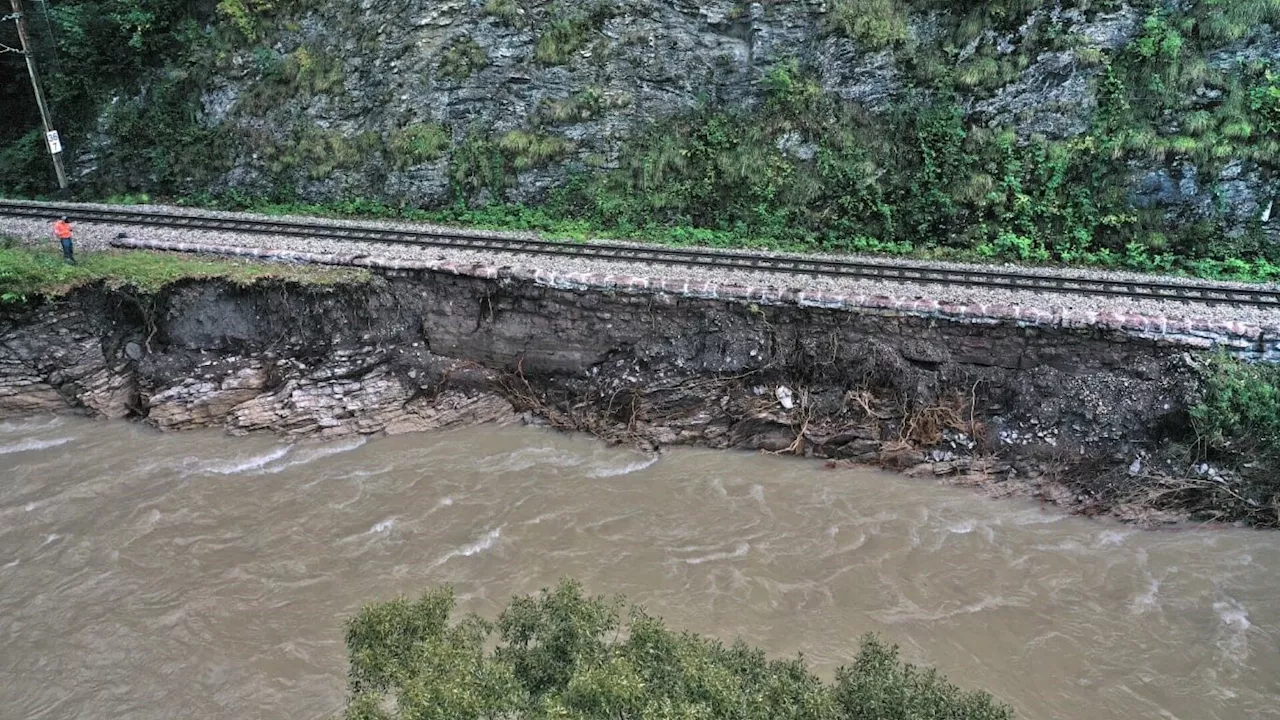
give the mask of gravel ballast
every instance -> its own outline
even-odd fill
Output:
[[[1251,307],[1055,293],[1029,290],[1010,290],[927,283],[801,275],[743,269],[697,268],[587,258],[537,255],[308,238],[114,224],[76,223],[77,253],[108,249],[110,240],[122,233],[137,239],[238,246],[317,253],[377,255],[390,258],[539,269],[556,273],[604,273],[666,279],[691,279],[729,285],[753,285],[795,290],[932,299],[943,303],[998,304],[1077,312],[1109,312],[1247,323],[1264,326],[1280,326],[1280,311]],[[422,224],[373,221],[334,220],[289,216],[268,216],[177,208],[180,212],[210,217],[285,220],[364,228],[439,231],[457,235],[539,238],[536,233],[501,233]],[[1095,270],[1016,267],[1016,271],[1051,276],[1120,281],[1141,280],[1203,285],[1199,280]],[[0,216],[0,235],[9,235],[34,245],[56,247],[47,221]],[[914,266],[943,269],[999,270],[1000,266],[957,263],[911,261]],[[857,261],[899,265],[902,260],[857,256]],[[128,209],[163,211],[176,209],[162,206],[132,206]],[[1263,286],[1214,282],[1216,286],[1229,285],[1255,289]],[[86,205],[82,207],[120,210],[120,206]],[[802,257],[851,258],[816,254]],[[783,253],[752,252],[784,257]]]

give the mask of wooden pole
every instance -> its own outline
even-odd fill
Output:
[[[53,125],[41,83],[35,57],[29,43],[27,25],[20,0],[11,0],[14,18],[16,22],[22,50],[25,57],[44,128],[47,146],[51,154],[60,190],[68,189],[68,182],[63,162],[61,145]]]

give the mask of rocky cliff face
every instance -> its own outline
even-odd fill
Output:
[[[773,95],[796,108],[750,138],[770,154],[761,168],[795,167],[778,176],[784,188],[850,143],[814,129],[806,93],[817,92],[842,104],[858,136],[879,135],[879,151],[846,157],[858,182],[873,185],[902,170],[885,165],[894,145],[936,142],[894,122],[908,108],[955,106],[972,138],[1012,131],[1016,146],[1045,141],[1075,155],[1088,154],[1065,182],[1099,187],[1104,175],[1119,183],[1124,195],[1110,225],[1127,223],[1126,212],[1159,216],[1176,229],[1206,222],[1231,236],[1272,228],[1270,207],[1277,190],[1270,167],[1280,129],[1280,104],[1272,112],[1269,65],[1280,60],[1280,42],[1265,21],[1278,11],[1265,0],[1177,2],[1068,0],[946,4],[922,0],[804,0],[748,3],[737,0],[564,0],[550,4],[529,0],[401,0],[381,3],[298,2],[263,20],[251,38],[224,39],[202,60],[156,79],[141,97],[119,97],[103,116],[97,140],[79,160],[86,180],[114,188],[279,194],[283,188],[301,200],[333,201],[359,197],[433,207],[453,200],[534,202],[577,178],[620,172],[644,193],[689,180],[678,173],[700,150],[674,146],[666,156],[654,148],[677,134],[663,122],[717,111],[754,113]],[[166,155],[128,140],[146,103],[177,102],[177,96],[198,98],[194,111],[213,149],[188,168],[182,151]],[[1012,182],[1032,196],[1054,176],[1010,178],[1035,163],[1032,153],[996,168],[982,153],[970,147],[973,163],[942,186],[956,202],[982,206]],[[878,195],[840,206],[860,217],[891,211],[893,202]],[[1092,208],[1045,209],[1038,214],[1108,214],[1094,198]],[[884,241],[898,239],[901,229],[855,227]],[[771,72],[792,60],[799,71],[781,80]],[[1055,227],[1058,238],[1076,229]]]
[[[728,0],[650,0],[616,5],[595,0],[554,3],[480,3],[462,0],[427,3],[403,1],[355,6],[323,2],[283,30],[268,51],[233,55],[228,68],[211,80],[200,100],[209,123],[228,123],[239,131],[272,133],[284,145],[299,121],[352,140],[367,132],[388,138],[414,125],[440,126],[451,144],[475,133],[541,132],[568,141],[555,161],[521,171],[509,196],[517,201],[537,198],[578,170],[617,167],[624,144],[662,120],[708,105],[749,108],[763,102],[762,78],[778,63],[794,58],[814,70],[823,90],[874,113],[885,113],[918,92],[916,79],[903,66],[909,52],[892,48],[874,49],[832,30],[831,0],[755,3]],[[1141,11],[1122,3],[1105,12],[1044,6],[1028,14],[1016,28],[990,28],[956,53],[961,63],[986,43],[1010,58],[1029,44],[1023,69],[998,88],[962,89],[956,98],[974,123],[1013,127],[1021,134],[1063,139],[1090,129],[1100,68],[1080,61],[1079,54],[1120,49],[1139,32]],[[307,198],[388,197],[429,204],[450,200],[447,157],[392,168],[355,158],[328,178],[299,177],[299,190]],[[268,191],[274,177],[264,156],[247,147],[224,182],[251,191]],[[910,19],[912,43],[944,45],[948,40],[944,21],[935,12]],[[1048,25],[1081,41],[1074,50],[1040,52],[1031,29]],[[298,76],[276,86],[277,72]],[[794,153],[812,156],[799,140]],[[308,69],[294,71],[303,52]]]

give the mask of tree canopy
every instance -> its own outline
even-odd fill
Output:
[[[578,583],[566,581],[535,596],[516,597],[493,623],[471,614],[454,621],[455,599],[449,587],[429,592],[416,601],[402,598],[365,607],[346,623],[350,695],[344,720],[619,719],[696,720],[1011,720],[1013,712],[986,693],[962,691],[933,670],[922,670],[900,661],[897,648],[866,635],[854,663],[837,671],[833,682],[825,682],[809,670],[803,659],[775,660],[739,641],[731,646],[695,634],[673,631],[660,620],[620,599],[586,596]]]

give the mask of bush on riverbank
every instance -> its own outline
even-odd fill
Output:
[[[12,246],[12,240],[0,245],[0,304],[21,303],[33,297],[58,295],[80,286],[100,282],[152,292],[178,280],[200,278],[223,278],[238,282],[246,282],[271,277],[310,283],[326,283],[363,278],[365,273],[353,270],[229,260],[213,260],[189,256],[139,251],[116,251],[79,253],[77,265],[64,264],[59,251]]]
[[[1203,455],[1210,460],[1221,458],[1243,458],[1248,460],[1240,469],[1241,479],[1239,483],[1210,479],[1206,486],[1213,497],[1211,504],[1231,519],[1246,519],[1255,525],[1270,526],[1280,523],[1280,476],[1276,475],[1275,468],[1280,467],[1280,366],[1260,363],[1245,363],[1227,356],[1219,356],[1210,361],[1203,371],[1202,400],[1191,409],[1192,421]]]
[[[867,636],[854,663],[838,671],[833,683],[823,683],[802,660],[769,661],[762,652],[739,642],[730,647],[698,635],[671,631],[660,620],[618,600],[584,596],[580,585],[567,581],[538,595],[515,598],[494,624],[470,615],[451,623],[455,600],[449,589],[430,592],[417,601],[402,599],[367,606],[346,624],[351,693],[345,720],[524,718],[635,718],[777,720],[1009,720],[1013,712],[985,693],[961,691],[932,670],[921,670],[901,662],[896,649]],[[489,641],[496,630],[499,639],[495,646]]]

